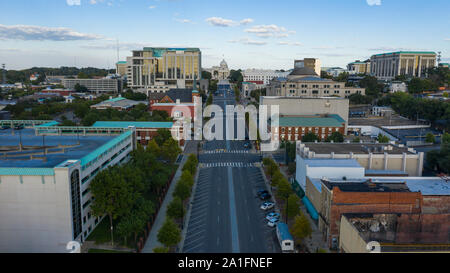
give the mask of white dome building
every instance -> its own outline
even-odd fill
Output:
[[[219,65],[220,66],[213,66],[213,67],[209,69],[204,69],[212,74],[212,79],[217,80],[223,80],[228,79],[228,78],[230,75],[230,70],[229,70],[227,62],[224,60],[222,60]]]

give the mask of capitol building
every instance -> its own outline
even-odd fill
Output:
[[[211,73],[213,81],[214,80],[222,80],[227,79],[230,75],[230,70],[228,67],[228,65],[225,60],[222,60],[219,66],[212,66],[214,67],[207,69],[203,69],[206,71]]]

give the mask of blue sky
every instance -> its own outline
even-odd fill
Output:
[[[294,59],[309,57],[320,58],[323,66],[344,66],[351,61],[368,58],[373,54],[401,50],[419,50],[442,51],[443,61],[450,61],[450,0],[297,0],[230,0],[224,1],[208,0],[15,0],[1,1],[0,32],[0,63],[6,63],[8,69],[21,69],[36,66],[58,67],[63,66],[78,66],[113,67],[117,59],[117,38],[120,45],[120,60],[124,59],[134,49],[140,49],[144,46],[173,46],[200,47],[203,55],[203,67],[217,65],[224,56],[231,68],[257,68],[292,69]]]

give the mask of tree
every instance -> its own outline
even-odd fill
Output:
[[[113,167],[99,173],[93,180],[90,185],[91,192],[94,198],[91,208],[93,215],[100,217],[106,214],[109,217],[111,230],[111,241],[114,245],[113,236],[113,220],[123,215],[131,210],[134,202],[132,194],[128,183],[125,182],[123,178],[117,170],[117,167]]]
[[[304,135],[306,136],[303,136],[301,140],[303,141],[301,142],[314,142],[319,140],[318,136],[315,134],[311,132],[308,133]]]
[[[333,132],[331,136],[327,137],[326,142],[330,142],[333,141],[335,143],[340,143],[344,142],[344,136],[339,132]]]
[[[272,179],[272,184],[275,188],[276,187],[279,185],[280,181],[284,179],[285,177],[283,176],[279,170],[278,170],[273,174]]]
[[[90,91],[85,87],[86,86],[81,85],[78,83],[76,84],[75,84],[74,88],[77,93],[82,93]]]
[[[287,199],[293,192],[292,188],[289,182],[286,178],[284,178],[279,181],[277,189],[277,194],[279,198],[282,198]]]
[[[448,133],[444,133],[441,138],[441,143],[444,144],[450,144],[450,134]]]
[[[288,173],[291,175],[295,174],[296,170],[296,163],[294,162],[289,162],[288,167]]]
[[[124,241],[124,244],[127,245],[127,239],[133,231],[132,223],[129,221],[129,217],[123,217],[117,225],[117,232],[119,236],[123,237]]]
[[[174,197],[178,197],[183,201],[190,197],[191,192],[191,188],[187,182],[182,180],[179,180],[175,187],[174,194],[173,192]]]
[[[92,78],[84,72],[79,72],[77,78],[80,79],[87,79]]]
[[[434,144],[436,142],[435,137],[433,133],[430,132],[426,134],[426,140],[425,138],[426,143],[432,143]]]
[[[182,201],[177,195],[168,206],[167,213],[168,216],[175,219],[179,219],[183,217],[185,213],[185,212]]]
[[[377,138],[377,141],[380,143],[388,143],[390,139],[385,135],[383,135],[380,133]]]
[[[187,183],[187,186],[188,184],[190,188],[192,188],[194,184],[194,178],[191,173],[187,170],[184,170],[182,173],[181,178],[180,176],[180,181],[184,181],[183,182]]]
[[[202,79],[206,79],[211,80],[212,78],[212,76],[210,72],[206,71],[202,71]]]
[[[161,151],[162,157],[172,163],[175,162],[176,159],[181,152],[181,148],[178,145],[177,140],[176,142],[173,138],[169,138],[169,139],[165,141],[162,147]]]
[[[293,193],[289,195],[288,200],[288,208],[287,206],[288,217],[289,219],[294,217],[298,215],[300,211],[300,198],[294,193]]]
[[[355,143],[360,143],[360,141],[361,141],[359,137],[355,137],[352,142]]]
[[[153,251],[155,253],[167,253],[169,252],[169,248],[165,247],[156,247],[158,248],[154,248]]]
[[[159,157],[161,154],[161,150],[159,146],[155,140],[156,139],[152,139],[148,144],[147,147],[147,151],[148,151],[154,155],[156,156],[154,157]]]
[[[159,129],[157,130],[157,134],[154,138],[154,139],[159,146],[162,147],[165,142],[169,139],[173,137],[172,136],[169,130],[165,129]]]
[[[176,245],[180,242],[181,238],[181,232],[179,228],[175,222],[170,218],[166,218],[166,219],[163,225],[159,231],[157,237],[159,242],[160,242],[167,247],[172,247]]]
[[[300,215],[297,215],[295,218],[292,230],[292,234],[297,244],[300,244],[305,238],[310,236],[312,232],[312,230],[309,221],[303,213],[300,213]]]

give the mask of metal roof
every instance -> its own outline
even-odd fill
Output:
[[[111,140],[105,144],[95,150],[82,158],[81,161],[81,166],[84,166],[92,161],[96,159],[113,147],[130,136],[134,132],[130,131],[128,131]]]
[[[277,224],[277,228],[279,231],[280,236],[282,240],[292,240],[293,242],[293,238],[289,231],[288,226],[284,223],[280,222]]]
[[[279,117],[279,126],[284,127],[343,127],[344,120],[337,115],[329,115],[328,117],[316,115],[317,116],[311,116],[289,117]]]
[[[17,175],[30,176],[39,176],[37,175],[44,176],[52,176],[56,173],[54,173],[54,169],[50,168],[0,168],[0,175],[4,175],[6,176],[10,175],[13,176]]]
[[[101,127],[122,128],[126,128],[130,126],[133,126],[137,128],[165,128],[169,129],[173,127],[173,122],[143,122],[123,121],[97,121],[91,126],[94,127]]]

